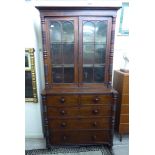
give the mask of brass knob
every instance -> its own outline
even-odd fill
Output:
[[[92,140],[96,140],[97,138],[96,134],[95,136],[94,134],[92,137]]]
[[[95,97],[94,100],[94,102],[98,102],[100,99],[97,97]]]
[[[62,122],[61,125],[61,127],[66,127],[67,123],[66,125],[66,122]]]
[[[61,97],[60,102],[63,103],[65,102],[65,98],[63,97]]]
[[[65,115],[65,111],[63,110],[61,110],[60,113],[61,115]]]
[[[98,114],[100,112],[96,109],[94,109],[93,112],[94,114]]]

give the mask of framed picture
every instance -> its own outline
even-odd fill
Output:
[[[25,51],[25,102],[32,102],[37,103],[38,101],[37,93],[36,80],[35,68],[34,55],[34,49],[32,48],[26,48]]]
[[[129,2],[123,2],[122,5],[121,13],[120,18],[119,33],[121,35],[129,35]]]

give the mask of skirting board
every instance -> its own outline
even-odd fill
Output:
[[[43,134],[38,134],[34,133],[36,134],[27,134],[26,133],[25,138],[44,138]]]

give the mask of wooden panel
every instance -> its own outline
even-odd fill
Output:
[[[125,106],[125,104],[121,106],[121,114],[129,114],[129,105],[126,104]]]
[[[82,95],[81,94],[80,99],[81,104],[107,104],[112,103],[112,96],[108,95],[110,96],[106,95]]]
[[[78,95],[57,95],[53,96],[47,96],[47,103],[45,103],[49,106],[67,106],[78,105]]]
[[[129,123],[129,115],[127,114],[121,114],[120,119],[120,123]]]
[[[122,95],[121,99],[121,103],[122,105],[125,104],[129,104],[129,95],[127,94],[123,94],[125,95]]]
[[[91,144],[106,143],[104,142],[108,143],[110,140],[110,132],[105,130],[105,131],[100,130],[92,131],[81,131],[78,130],[74,131],[65,131],[67,132],[63,131],[56,131],[52,132],[52,134],[50,138],[52,144]]]
[[[97,118],[89,118],[73,119],[75,118],[71,119],[57,119],[51,120],[49,121],[49,125],[50,129],[57,130],[64,130],[71,129],[76,130],[77,128],[80,129],[110,129],[111,127],[111,118],[107,117],[101,117]]]
[[[124,76],[123,83],[123,89],[122,93],[129,93],[129,76]]]
[[[69,107],[71,108],[65,107],[59,107],[49,108],[47,109],[47,113],[49,118],[54,117],[71,117],[82,116],[80,117],[89,116],[110,116],[111,114],[111,105],[105,105],[103,106],[90,106],[74,107]]]
[[[117,92],[118,90],[120,94],[125,93],[127,93],[128,95],[129,91],[129,74],[128,73],[124,73],[120,71],[114,71],[114,77],[113,86],[115,90],[116,88]]]
[[[124,134],[129,133],[129,124],[127,123],[125,124],[120,124],[119,128],[119,132],[120,134]]]

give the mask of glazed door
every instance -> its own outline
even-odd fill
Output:
[[[78,51],[77,53],[78,45],[78,18],[74,17],[63,17],[59,18],[49,18],[46,20],[47,24],[46,24],[48,32],[48,38],[47,44],[49,57],[48,58],[48,64],[50,64],[49,68],[48,69],[48,79],[52,86],[64,86],[77,85],[78,81],[77,64],[77,57]]]
[[[108,17],[80,17],[79,22],[79,54],[80,52],[79,62],[80,66],[79,71],[79,79],[80,85],[100,85],[100,83],[106,83],[108,80],[108,76],[109,56],[108,54],[110,49],[111,29],[112,22],[112,18]]]

